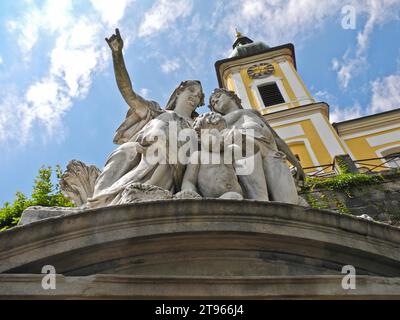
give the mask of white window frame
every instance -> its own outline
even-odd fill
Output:
[[[271,75],[265,78],[259,79],[254,79],[252,85],[251,84],[251,89],[253,93],[257,99],[259,104],[261,107],[261,109],[265,109],[274,108],[274,112],[275,111],[285,110],[289,108],[288,107],[283,105],[290,103],[290,99],[284,87],[283,83],[282,78]],[[265,85],[272,84],[276,83],[285,102],[281,104],[270,106],[265,106],[259,91],[259,87]],[[282,106],[282,108],[276,109],[275,108],[278,106]]]

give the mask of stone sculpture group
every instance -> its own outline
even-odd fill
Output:
[[[295,179],[304,180],[305,175],[299,162],[287,145],[256,110],[243,109],[239,98],[234,92],[223,89],[215,89],[209,100],[210,112],[199,116],[195,111],[199,106],[204,105],[204,94],[200,81],[192,80],[183,81],[173,92],[164,110],[154,101],[146,100],[134,91],[125,65],[122,51],[123,41],[118,28],[116,33],[106,40],[112,53],[115,76],[118,87],[129,108],[126,119],[117,130],[113,141],[120,146],[108,157],[103,172],[87,166],[82,162],[74,160],[69,164],[61,182],[62,191],[78,205],[88,209],[133,202],[158,199],[206,198],[251,199],[265,201],[276,201],[294,204],[306,205],[305,201],[298,195]],[[296,175],[294,179],[286,160],[292,164]]]

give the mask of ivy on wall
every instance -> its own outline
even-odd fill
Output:
[[[311,192],[315,189],[321,189],[337,191],[349,191],[353,188],[361,187],[362,186],[378,184],[385,180],[382,175],[355,174],[348,173],[344,173],[333,177],[325,178],[317,178],[307,177],[302,191],[307,192]]]
[[[310,177],[306,178],[305,184],[302,188],[302,193],[311,207],[319,209],[330,209],[332,203],[341,214],[349,214],[351,213],[345,202],[340,199],[335,192],[344,192],[348,197],[352,197],[352,191],[366,186],[375,185],[379,184],[384,181],[384,177],[380,175],[356,174],[348,173],[343,173],[336,176],[327,178]],[[319,198],[312,194],[315,190],[319,190]],[[325,193],[322,191],[334,191],[330,193]],[[342,171],[346,172],[345,167]]]

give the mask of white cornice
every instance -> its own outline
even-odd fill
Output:
[[[338,123],[333,126],[338,130],[339,135],[347,138],[350,136],[358,136],[370,133],[378,132],[385,128],[393,128],[400,127],[400,109],[393,111],[394,112],[372,115],[370,116],[352,120],[353,121]]]
[[[298,107],[271,113],[267,113],[263,115],[268,121],[277,122],[283,120],[290,120],[288,119],[294,120],[298,118],[317,113],[322,113],[325,117],[329,118],[329,106],[324,103],[315,103],[307,105]]]

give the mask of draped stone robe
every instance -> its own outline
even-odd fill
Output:
[[[191,128],[191,121],[178,115],[177,112],[162,110],[156,102],[143,100],[142,102],[147,110],[146,116],[142,119],[138,117],[133,108],[129,110],[125,120],[117,130],[114,138],[114,142],[121,145],[108,157],[103,171],[96,182],[93,198],[88,201],[89,207],[93,208],[117,204],[124,189],[133,183],[138,183],[156,186],[172,192],[179,191],[185,167],[182,163],[170,163],[167,158],[165,163],[153,163],[147,159],[147,151],[154,142],[154,134],[159,133],[166,139],[167,147],[170,128],[170,123],[173,121],[177,128],[177,133],[186,128]],[[178,148],[183,143],[178,141]]]

